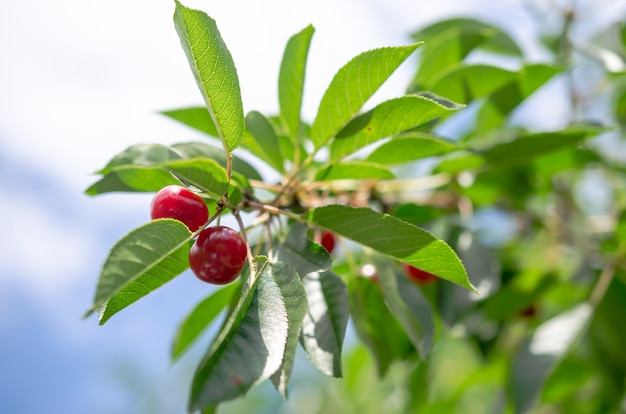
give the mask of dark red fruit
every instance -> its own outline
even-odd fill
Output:
[[[322,233],[321,240],[321,245],[330,253],[334,250],[335,244],[335,238],[334,234],[328,231],[324,230]]]
[[[435,282],[437,279],[437,277],[425,271],[410,265],[402,263],[403,268],[410,280],[419,285],[426,285]]]
[[[537,307],[536,305],[532,304],[531,304],[526,307],[522,309],[519,313],[521,317],[531,319],[536,317],[538,312]]]
[[[197,277],[202,280],[209,283],[221,285],[230,283],[240,274],[246,262],[247,250],[245,242],[239,234],[234,230],[230,228],[222,226],[217,226],[204,229],[201,231],[189,254],[189,263],[192,270]]]
[[[182,222],[193,232],[208,221],[209,213],[207,206],[201,197],[186,188],[176,185],[171,185],[163,188],[156,194],[151,203],[151,219],[166,218],[170,218],[178,220]]]

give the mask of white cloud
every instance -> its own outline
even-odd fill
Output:
[[[174,3],[139,0],[131,2],[83,2],[72,0],[51,3],[40,0],[25,2],[6,2],[0,5],[0,52],[5,63],[0,68],[0,139],[5,148],[17,157],[32,159],[64,181],[84,183],[86,174],[100,167],[115,153],[132,144],[143,142],[168,143],[200,138],[197,134],[156,114],[158,110],[202,103],[175,31],[172,19]],[[399,27],[376,15],[381,6],[373,3],[319,1],[299,4],[283,0],[259,3],[251,0],[207,4],[203,1],[189,0],[186,5],[204,10],[215,18],[238,68],[246,111],[254,109],[269,113],[277,111],[276,85],[280,61],[284,46],[289,37],[310,23],[316,27],[309,60],[304,109],[305,117],[312,119],[322,94],[337,69],[357,54],[372,47],[407,43],[408,16]],[[406,69],[391,80],[381,95],[395,96],[403,91],[411,75]],[[424,9],[406,4],[415,10],[415,21],[428,14]],[[404,17],[398,8],[393,9],[393,2],[388,7],[393,18]]]
[[[61,221],[47,208],[48,202],[25,198],[15,198],[3,191],[2,197],[3,201],[0,205],[0,217],[3,217],[3,245],[0,251],[0,262],[3,266],[0,270],[0,285],[15,285],[25,287],[43,301],[55,301],[76,283],[76,279],[83,276],[82,271],[92,265],[91,261],[97,249],[96,237],[91,228],[75,227],[76,222]]]

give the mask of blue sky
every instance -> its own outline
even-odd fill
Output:
[[[192,367],[200,348],[173,367],[168,358],[169,348],[177,322],[211,289],[186,273],[116,316],[104,327],[98,327],[95,319],[80,319],[92,298],[100,267],[114,241],[147,220],[151,195],[109,195],[88,199],[82,192],[95,179],[90,173],[102,166],[116,153],[135,143],[172,143],[205,138],[156,114],[157,111],[202,103],[172,24],[173,2],[140,0],[99,2],[71,0],[54,1],[0,2],[0,216],[3,220],[0,256],[0,394],[0,412],[9,414],[44,413],[161,413],[183,412]],[[309,60],[303,115],[310,120],[326,86],[338,68],[361,51],[381,46],[407,44],[409,31],[435,18],[469,12],[511,13],[518,1],[462,1],[416,2],[411,0],[334,2],[327,0],[298,4],[288,0],[211,2],[191,0],[183,4],[206,11],[215,18],[238,68],[246,112],[255,109],[269,114],[277,111],[276,82],[281,53],[288,38],[312,22],[316,29]],[[412,73],[410,62],[399,70],[374,100],[401,95]],[[529,17],[519,13],[516,29],[533,27]]]

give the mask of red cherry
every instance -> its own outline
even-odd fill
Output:
[[[208,221],[209,216],[209,212],[206,204],[201,197],[184,187],[176,185],[171,185],[163,188],[156,194],[151,203],[151,219],[166,218],[170,218],[178,220],[182,222],[193,232]]]
[[[324,230],[322,233],[321,240],[321,245],[330,253],[334,250],[335,244],[335,238],[334,234],[328,231]]]
[[[192,270],[199,279],[209,283],[221,285],[230,283],[241,273],[246,261],[247,251],[246,244],[240,235],[234,230],[230,228],[222,226],[216,226],[205,229],[201,231],[189,254],[189,263]]]
[[[437,279],[437,277],[425,271],[402,262],[402,266],[409,279],[415,283],[419,285],[426,285],[435,282]]]
[[[524,318],[528,318],[531,319],[537,316],[538,310],[536,305],[534,304],[530,304],[519,312],[520,316]]]

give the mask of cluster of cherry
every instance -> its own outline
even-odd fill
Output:
[[[200,232],[189,253],[189,261],[190,267],[196,276],[201,280],[209,283],[221,285],[230,283],[240,274],[245,264],[247,255],[247,248],[246,243],[237,231],[225,226],[214,226],[205,228]],[[178,220],[185,224],[191,232],[195,232],[209,220],[209,211],[207,205],[200,196],[186,188],[174,184],[161,189],[155,196],[151,202],[151,219],[170,218]]]
[[[221,285],[230,283],[240,274],[245,265],[247,254],[247,244],[237,231],[225,226],[218,226],[204,228],[199,234],[189,253],[189,261],[190,267],[196,276],[201,280],[209,283]],[[195,232],[209,220],[209,210],[203,199],[197,194],[182,186],[170,185],[160,190],[153,199],[151,205],[151,219],[170,218],[178,220],[185,224],[191,232]],[[412,266],[406,264],[402,264],[404,271],[411,280],[418,284],[427,284],[433,282],[437,279],[434,275]],[[321,234],[320,243],[330,254],[334,250],[336,242],[334,234],[324,229]]]

